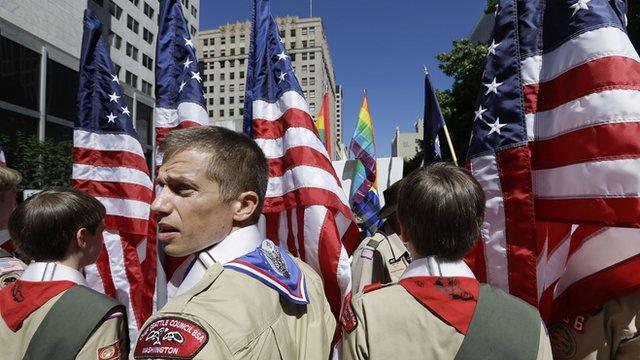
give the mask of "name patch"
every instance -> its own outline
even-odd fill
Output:
[[[139,336],[135,349],[134,358],[138,359],[151,358],[190,359],[198,353],[208,341],[209,335],[204,329],[194,322],[184,319],[176,317],[163,317],[155,320],[145,327]]]

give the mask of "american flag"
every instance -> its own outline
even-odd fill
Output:
[[[254,138],[266,155],[269,167],[269,182],[263,212],[266,218],[267,236],[310,265],[323,277],[327,297],[334,315],[338,318],[342,298],[350,289],[350,272],[349,257],[357,245],[359,233],[349,206],[348,200],[343,192],[326,150],[318,135],[306,101],[303,97],[301,88],[294,74],[290,59],[286,52],[276,24],[271,14],[269,0],[255,0],[252,38],[248,65],[244,125],[245,133]]]
[[[161,8],[159,16],[159,29],[157,38],[156,57],[156,106],[154,110],[154,120],[156,128],[156,151],[155,162],[156,170],[162,163],[162,154],[157,151],[157,147],[168,134],[173,130],[209,124],[208,114],[206,110],[202,82],[202,75],[199,70],[195,47],[184,16],[181,2],[176,0],[168,0],[161,3]],[[183,264],[184,258],[167,257],[166,268],[167,277],[174,282],[179,282],[183,279],[172,279],[176,268]]]
[[[640,267],[640,230],[619,227],[640,227],[640,174],[638,170],[640,153],[640,60],[627,35],[624,2],[603,0],[522,1],[502,0],[498,9],[493,40],[490,45],[469,153],[469,168],[484,188],[487,199],[487,210],[482,242],[471,257],[479,276],[537,306],[540,300],[550,306],[553,317],[573,315],[640,286],[640,273],[628,269]]]
[[[135,340],[139,328],[151,314],[151,299],[145,297],[145,280],[141,262],[145,260],[149,225],[150,205],[153,195],[153,189],[143,151],[134,128],[129,107],[124,100],[124,94],[117,75],[116,69],[109,56],[109,49],[102,35],[100,22],[90,9],[84,12],[84,30],[80,62],[78,95],[77,100],[78,116],[75,122],[72,181],[73,186],[94,196],[106,207],[104,246],[96,264],[84,268],[88,282],[94,289],[117,299],[127,307],[130,338]]]

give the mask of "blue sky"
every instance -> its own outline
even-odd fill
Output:
[[[441,73],[437,66],[436,54],[451,50],[451,41],[469,36],[487,2],[483,0],[451,0],[447,1],[421,0],[314,0],[313,5],[313,15],[322,17],[334,65],[337,82],[343,85],[345,94],[343,113],[343,141],[348,145],[354,130],[362,98],[362,89],[368,89],[370,110],[374,124],[378,157],[389,156],[396,126],[402,131],[412,131],[415,120],[423,116],[423,65],[429,66],[434,86],[439,89],[449,89],[452,80]],[[250,18],[252,0],[200,0],[200,30],[214,28],[226,23]],[[296,15],[303,17],[309,16],[309,0],[271,0],[273,16]]]

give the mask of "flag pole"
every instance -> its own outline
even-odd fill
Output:
[[[458,166],[457,159],[457,157],[453,146],[448,128],[443,118],[443,128],[447,142],[453,160],[455,165]],[[428,75],[428,69],[426,65],[423,68],[423,70],[425,75]]]

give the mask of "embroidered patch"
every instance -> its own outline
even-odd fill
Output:
[[[209,335],[204,329],[194,322],[184,319],[176,317],[162,317],[155,320],[145,327],[139,336],[135,349],[134,359],[155,358],[190,359],[194,357],[205,345],[208,341]]]
[[[346,295],[343,305],[343,308],[340,320],[342,326],[347,333],[351,333],[358,325],[354,310],[351,302],[352,296],[351,292]]]
[[[5,259],[0,259],[0,274],[8,273],[11,272],[20,271],[20,272],[24,271],[26,267],[22,261],[17,260],[10,258],[3,258]]]
[[[576,342],[573,336],[569,327],[562,323],[550,326],[549,333],[550,341],[552,346],[553,354],[554,358],[559,359],[567,359],[572,358],[576,354],[577,348]]]
[[[371,260],[373,259],[374,251],[370,249],[366,248],[362,250],[360,258],[365,258]]]
[[[120,358],[121,354],[119,341],[116,341],[116,342],[110,345],[103,347],[99,348],[97,351],[97,358],[100,360],[109,360],[116,359]]]

